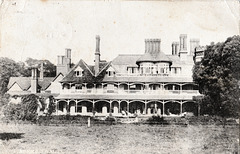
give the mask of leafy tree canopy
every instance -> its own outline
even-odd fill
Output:
[[[43,66],[44,72],[44,76],[47,77],[55,77],[56,75],[56,66],[53,64],[48,60],[40,60],[29,58],[27,58],[26,62],[29,67],[36,66],[36,65],[40,68],[41,63],[45,64]]]
[[[196,64],[193,69],[193,80],[200,86],[200,91],[204,96],[202,107],[204,113],[215,115],[219,115],[224,117],[233,116],[239,116],[240,99],[240,95],[239,97],[240,92],[239,88],[240,76],[240,36],[234,36],[229,38],[224,42],[210,45],[206,47],[202,61]]]
[[[56,76],[56,66],[49,61],[47,60],[38,60],[30,58],[29,57],[26,61],[26,63],[22,62],[15,62],[14,60],[4,57],[0,57],[0,95],[2,95],[7,91],[7,87],[10,77],[15,77],[22,76],[27,77],[31,76],[31,69],[30,67],[34,65],[35,66],[37,65],[40,69],[40,65],[43,61],[44,65],[44,76],[47,77],[52,77]]]

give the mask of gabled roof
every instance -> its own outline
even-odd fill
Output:
[[[153,53],[147,53],[149,52],[146,53],[139,58],[136,62],[137,64],[141,62],[167,62],[171,64],[172,64],[172,62],[163,52]]]
[[[55,78],[56,77],[44,77],[42,81],[40,80],[38,80],[38,84],[41,88],[43,90],[47,89],[47,88]]]
[[[29,89],[31,86],[31,77],[10,77],[10,79],[8,85],[8,89],[9,89],[14,85],[12,84],[17,83],[20,87],[21,89],[25,91]],[[42,80],[38,80],[38,86],[40,86],[42,90],[45,90],[51,83],[55,78],[56,77],[44,77],[44,79]]]
[[[16,82],[22,90],[28,90],[30,88],[31,84],[31,78],[29,77],[10,77],[9,82],[7,88],[10,89],[14,84]]]
[[[108,67],[110,63],[111,62],[100,62],[100,66],[99,64],[100,69],[98,70],[100,70],[96,77],[95,76],[94,66],[90,66],[88,65],[81,59],[71,70],[60,82],[70,82],[81,83],[85,82],[89,83],[90,82],[97,83],[102,81],[105,74],[105,72]],[[84,72],[83,71],[83,76],[79,77],[76,77],[74,72],[77,67],[81,67],[82,68]]]

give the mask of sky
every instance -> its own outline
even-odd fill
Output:
[[[175,0],[161,1],[92,1],[71,0],[4,0],[1,1],[0,50],[0,57],[8,57],[16,61],[25,61],[27,57],[38,59],[47,59],[57,65],[57,55],[64,55],[66,48],[72,48],[72,62],[77,63],[81,58],[89,64],[93,63],[96,44],[95,36],[100,34],[100,45],[101,59],[109,61],[113,60],[118,54],[144,54],[145,46],[144,40],[151,38],[161,38],[161,51],[167,54],[171,54],[171,45],[173,41],[179,41],[179,34],[187,34],[188,46],[189,50],[189,40],[192,38],[200,38],[200,45],[207,45],[213,42],[225,41],[229,37],[235,35],[239,35],[240,11],[239,0],[214,0],[210,1],[204,0],[183,0],[179,1]]]

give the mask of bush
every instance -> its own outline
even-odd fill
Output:
[[[167,124],[169,123],[165,120],[164,119],[163,117],[157,116],[153,116],[148,119],[147,120],[148,123],[153,124]]]
[[[13,103],[8,104],[3,107],[3,112],[6,119],[11,120],[23,120],[32,121],[36,121],[37,117],[38,100],[38,96],[37,96],[33,94],[29,94],[31,95],[26,95],[22,97],[22,102],[19,104],[11,104]]]

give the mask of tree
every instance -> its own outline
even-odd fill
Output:
[[[201,108],[204,114],[205,113],[213,115],[218,115],[224,117],[228,117],[232,116],[237,117],[239,114],[240,101],[239,92],[240,92],[238,83],[240,80],[240,36],[234,36],[229,38],[224,42],[210,45],[206,47],[202,61],[196,64],[193,69],[193,79],[195,83],[199,84],[200,91],[204,96],[202,106]]]
[[[9,78],[12,76],[20,76],[22,71],[21,69],[23,69],[19,66],[20,65],[11,59],[4,57],[0,57],[0,93],[1,95],[5,93],[7,89],[8,81],[9,83]]]
[[[44,72],[44,76],[47,77],[55,77],[56,75],[56,66],[53,64],[48,60],[40,60],[29,58],[27,58],[26,62],[28,66],[29,67],[36,66],[37,64],[40,69],[40,65],[41,63],[45,64],[43,66]]]

